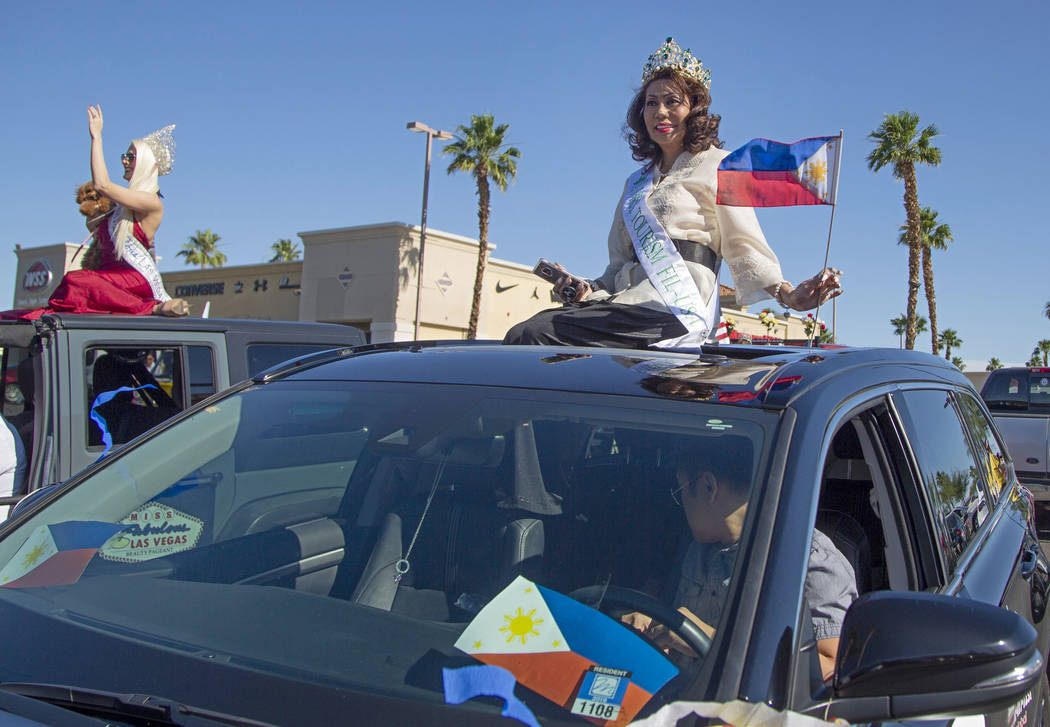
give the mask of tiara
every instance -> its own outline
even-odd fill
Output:
[[[155,131],[141,139],[151,150],[155,159],[159,176],[170,174],[173,168],[175,152],[175,143],[173,137],[174,123]]]
[[[695,57],[688,49],[684,50],[669,36],[664,43],[649,57],[643,69],[642,82],[643,86],[649,82],[657,72],[666,69],[672,69],[703,84],[705,88],[710,89],[710,71],[704,68],[701,60]]]

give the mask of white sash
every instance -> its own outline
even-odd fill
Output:
[[[155,300],[159,302],[164,302],[171,299],[165,290],[154,260],[152,256],[137,239],[131,238],[124,242],[123,259],[146,279],[150,286]]]
[[[685,262],[664,228],[648,207],[647,199],[653,188],[653,174],[642,167],[630,177],[622,209],[622,215],[636,255],[652,284],[670,310],[688,331],[682,336],[657,342],[653,345],[663,348],[686,346],[698,347],[707,339],[718,317],[717,279],[709,299],[705,302]]]
[[[154,299],[161,303],[171,299],[164,287],[153,257],[139,241],[132,235],[128,235],[121,246],[113,245],[116,249],[121,251],[121,259],[128,264],[143,276],[150,286]],[[111,218],[110,230],[111,236],[116,233],[117,225],[112,222],[117,216]]]

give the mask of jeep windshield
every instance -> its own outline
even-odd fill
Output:
[[[681,500],[704,496],[698,466],[736,468],[745,499],[763,475],[776,415],[753,408],[730,408],[702,402],[477,386],[285,380],[236,391],[115,452],[98,468],[73,483],[0,539],[1,614],[27,644],[70,638],[82,652],[75,658],[45,648],[28,649],[17,673],[0,674],[0,680],[59,683],[123,693],[136,691],[262,719],[290,706],[273,704],[244,712],[236,691],[251,686],[263,703],[278,680],[444,706],[442,670],[532,659],[533,677],[519,679],[519,694],[536,714],[571,719],[587,715],[579,679],[600,680],[606,668],[642,691],[620,696],[615,709],[648,711],[672,696],[703,691],[705,642],[689,641],[686,649],[644,639],[620,623],[627,613],[661,620],[679,604],[682,564],[696,531],[683,515]],[[731,547],[724,550],[725,593],[741,568]],[[716,634],[731,612],[724,608],[711,624]],[[222,666],[222,679],[205,675]]]

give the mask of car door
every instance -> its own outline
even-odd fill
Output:
[[[984,409],[969,393],[945,388],[898,385],[853,398],[830,420],[824,443],[816,528],[823,531],[854,566],[859,594],[882,590],[935,592],[981,601],[1017,612],[1035,625],[1041,636],[1040,649],[1046,649],[1046,565],[1029,524],[1030,507],[1023,490],[1018,487],[1000,441]],[[829,686],[813,679],[813,663],[803,640],[793,685],[795,707],[817,715],[831,694]],[[1041,694],[1029,694],[1011,707],[985,717],[965,718],[981,724],[1000,725],[1038,724],[1039,706],[1045,696],[1045,686]]]
[[[227,357],[224,338],[207,332],[181,332],[178,342],[158,331],[68,329],[64,332],[67,337],[68,357],[62,400],[71,404],[56,415],[61,440],[69,446],[59,457],[58,478],[64,480],[96,460],[105,450],[103,432],[98,421],[105,423],[113,445],[122,444],[145,430],[213,393],[230,386],[224,364]],[[124,387],[132,389],[146,384],[142,392],[128,392],[103,403],[98,396]],[[140,376],[127,375],[137,370],[149,373]],[[97,404],[96,416],[92,416],[92,407]]]
[[[1046,656],[1050,631],[1044,614],[1048,590],[1047,565],[1031,522],[1032,505],[1029,494],[1017,484],[992,424],[985,411],[968,392],[934,388],[916,388],[895,392],[891,399],[897,409],[914,470],[918,501],[924,503],[923,512],[936,539],[934,571],[924,573],[926,580],[937,592],[997,605],[1017,613],[1034,625],[1040,635],[1040,650]],[[1027,696],[1012,708],[985,717],[989,725],[1017,725],[1023,713],[1029,722],[1037,725],[1046,691],[1045,683],[1042,694]]]

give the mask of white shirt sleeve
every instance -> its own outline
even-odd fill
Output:
[[[723,259],[730,269],[736,290],[737,303],[744,307],[770,296],[765,288],[775,286],[783,280],[780,263],[765,238],[753,209],[748,207],[733,207],[716,205],[716,215],[721,235],[721,252]]]
[[[596,279],[604,285],[606,291],[618,291],[617,278],[618,274],[634,261],[633,247],[629,245],[629,237],[627,236],[622,214],[623,194],[617,203],[608,237],[608,246],[609,262],[604,272]],[[626,190],[626,181],[623,188]]]

